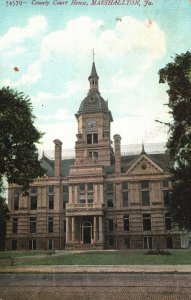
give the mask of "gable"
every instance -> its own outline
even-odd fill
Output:
[[[163,173],[164,172],[162,168],[158,165],[145,154],[142,154],[132,165],[127,171],[126,174],[131,175],[139,175],[152,174],[156,174]]]

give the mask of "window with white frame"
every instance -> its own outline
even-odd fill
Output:
[[[93,183],[81,183],[78,188],[79,192],[79,203],[82,204],[93,204],[94,192],[93,187]]]
[[[29,242],[29,250],[36,250],[36,240],[32,239],[30,239]]]
[[[143,238],[143,248],[146,249],[152,249],[152,237],[147,237],[149,236]]]

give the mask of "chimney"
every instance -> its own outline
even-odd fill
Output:
[[[54,171],[54,176],[56,177],[60,177],[62,175],[61,168],[62,151],[62,142],[60,140],[56,139],[55,141],[54,139],[55,149],[55,156]]]
[[[115,173],[121,173],[121,136],[117,134],[113,136],[114,140],[114,144],[115,158]]]

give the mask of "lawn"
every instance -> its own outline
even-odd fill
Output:
[[[26,256],[23,260],[19,258],[19,265],[162,265],[179,265],[191,264],[191,250],[174,250],[170,251],[171,255],[145,255],[145,252],[141,251],[132,251],[106,251],[77,253],[65,253],[64,255],[60,254],[54,254],[51,256],[46,257],[45,255],[32,258],[27,261]],[[17,264],[17,259],[15,259],[15,264]]]
[[[0,258],[6,258],[11,256],[12,258],[21,257],[30,256],[41,255],[45,255],[46,253],[46,251],[0,251]]]

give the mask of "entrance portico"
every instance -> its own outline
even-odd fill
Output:
[[[85,248],[91,246],[89,245],[93,246],[90,248],[103,249],[103,216],[99,215],[97,216],[67,216],[66,219],[66,249],[79,248]]]

